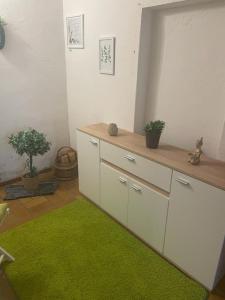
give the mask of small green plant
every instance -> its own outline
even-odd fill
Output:
[[[20,156],[23,156],[25,153],[28,157],[27,162],[27,166],[30,172],[26,175],[30,177],[35,177],[37,174],[37,169],[33,164],[33,157],[40,155],[43,155],[50,150],[51,143],[47,141],[45,135],[42,133],[40,133],[34,129],[29,129],[27,130],[21,131],[16,134],[12,134],[9,138],[9,142]]]
[[[152,121],[146,124],[144,129],[146,133],[151,133],[149,132],[155,133],[153,132],[157,133],[161,133],[165,127],[165,122],[163,121],[158,120],[156,121]]]

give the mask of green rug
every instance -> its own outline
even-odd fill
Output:
[[[4,247],[16,258],[16,262],[6,266],[6,273],[20,300],[57,300],[78,300],[82,299],[95,300],[105,300],[109,299],[122,300],[130,299],[135,300],[205,300],[208,292],[198,284],[188,278],[120,226],[92,204],[83,198],[78,200],[64,207],[0,235],[0,245]]]

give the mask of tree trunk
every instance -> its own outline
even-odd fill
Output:
[[[30,177],[33,177],[33,158],[31,154],[30,155],[30,161],[29,165],[30,169]]]

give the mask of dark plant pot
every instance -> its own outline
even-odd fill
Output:
[[[27,175],[26,175],[22,177],[22,181],[23,185],[26,190],[34,190],[38,189],[39,185],[39,178],[38,176],[30,177]]]
[[[146,133],[146,146],[149,148],[154,149],[158,148],[159,144],[159,141],[161,136],[161,132],[150,132]]]

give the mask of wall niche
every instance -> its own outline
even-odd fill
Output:
[[[134,132],[143,133],[144,124],[149,120],[161,119],[167,122],[166,129],[162,137],[162,142],[189,149],[194,148],[196,139],[203,136],[205,141],[204,146],[205,154],[214,158],[225,160],[225,40],[225,5],[224,1],[210,1],[176,7],[163,7],[159,9],[143,8],[141,31],[136,101],[136,110]]]

